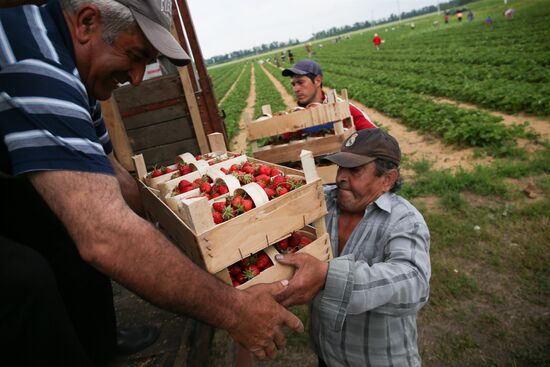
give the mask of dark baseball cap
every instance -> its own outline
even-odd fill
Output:
[[[189,56],[170,32],[170,28],[172,23],[172,0],[115,0],[130,9],[139,26],[149,41],[160,53],[168,58],[173,63],[178,66],[183,66],[188,64],[191,60]]]
[[[286,77],[290,76],[311,74],[316,75],[323,75],[320,65],[316,62],[308,59],[304,59],[297,62],[293,67],[282,70],[282,75]]]
[[[397,140],[386,132],[379,128],[373,129],[366,129],[353,133],[342,145],[341,151],[322,158],[345,168],[354,168],[371,162],[377,159],[382,159],[393,163],[399,166],[401,158],[401,152]]]

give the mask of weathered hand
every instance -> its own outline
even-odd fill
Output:
[[[269,358],[274,358],[278,349],[282,349],[286,345],[286,340],[282,326],[285,325],[296,332],[303,333],[304,327],[300,319],[275,301],[274,295],[282,292],[286,285],[286,281],[267,284],[260,284],[249,288],[241,292],[240,303],[242,307],[235,325],[228,330],[233,338],[247,349],[253,353],[257,359],[262,360]]]
[[[328,263],[323,262],[308,254],[287,254],[285,255],[277,255],[277,260],[282,264],[289,265],[295,267],[296,271],[288,286],[276,295],[276,299],[283,305],[287,307],[292,305],[308,303],[324,286],[328,270]]]

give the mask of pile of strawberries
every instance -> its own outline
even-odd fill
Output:
[[[313,240],[301,232],[297,231],[291,234],[291,236],[280,241],[275,244],[274,245],[278,252],[283,254],[294,253],[309,245]]]
[[[169,166],[162,166],[159,168],[155,167],[149,175],[149,177],[153,178],[161,176],[167,174],[172,173],[171,179],[179,177],[187,174],[192,172],[197,169],[193,166],[184,162],[178,164],[176,168],[172,168]]]
[[[252,199],[244,192],[237,192],[232,196],[227,196],[225,201],[219,201],[212,204],[212,214],[215,225],[231,219],[237,216],[254,208],[255,205]]]
[[[220,196],[228,193],[229,190],[226,184],[223,180],[219,179],[213,184],[211,177],[204,175],[191,182],[184,179],[180,181],[176,187],[172,190],[172,196],[178,195],[192,190],[198,188],[200,196],[204,196],[209,200]]]
[[[234,287],[240,286],[242,284],[260,274],[260,272],[273,266],[273,264],[271,260],[263,250],[255,254],[245,258],[242,260],[228,267],[228,270]]]

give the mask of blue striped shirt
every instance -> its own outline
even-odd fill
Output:
[[[89,96],[76,68],[71,37],[58,1],[51,1],[47,5],[40,7],[30,5],[0,10],[0,171],[8,174],[17,175],[35,171],[54,170],[69,170],[115,174],[107,156],[112,150],[111,142],[102,117],[99,101]]]
[[[314,351],[330,366],[421,366],[417,343],[416,313],[427,301],[429,293],[429,282],[431,271],[429,252],[430,237],[427,226],[421,214],[406,200],[395,194],[385,193],[367,207],[364,215],[350,236],[341,254],[330,262],[325,288],[317,295],[311,305],[310,335]],[[338,254],[339,243],[338,228],[339,209],[337,205],[337,187],[333,185],[324,187],[328,211],[325,221],[330,235],[333,253]]]

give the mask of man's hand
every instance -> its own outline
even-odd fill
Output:
[[[283,291],[287,283],[284,281],[267,284],[260,284],[249,288],[240,292],[239,303],[240,309],[235,323],[228,330],[233,338],[254,354],[257,359],[262,360],[275,357],[278,349],[282,349],[285,345],[286,341],[282,326],[285,325],[296,332],[303,333],[304,327],[300,319],[275,301],[274,295]]]
[[[324,287],[329,266],[327,262],[323,262],[308,254],[297,254],[277,255],[276,259],[282,264],[293,266],[297,269],[288,286],[276,295],[277,300],[283,305],[287,307],[292,305],[301,304],[306,304]]]

